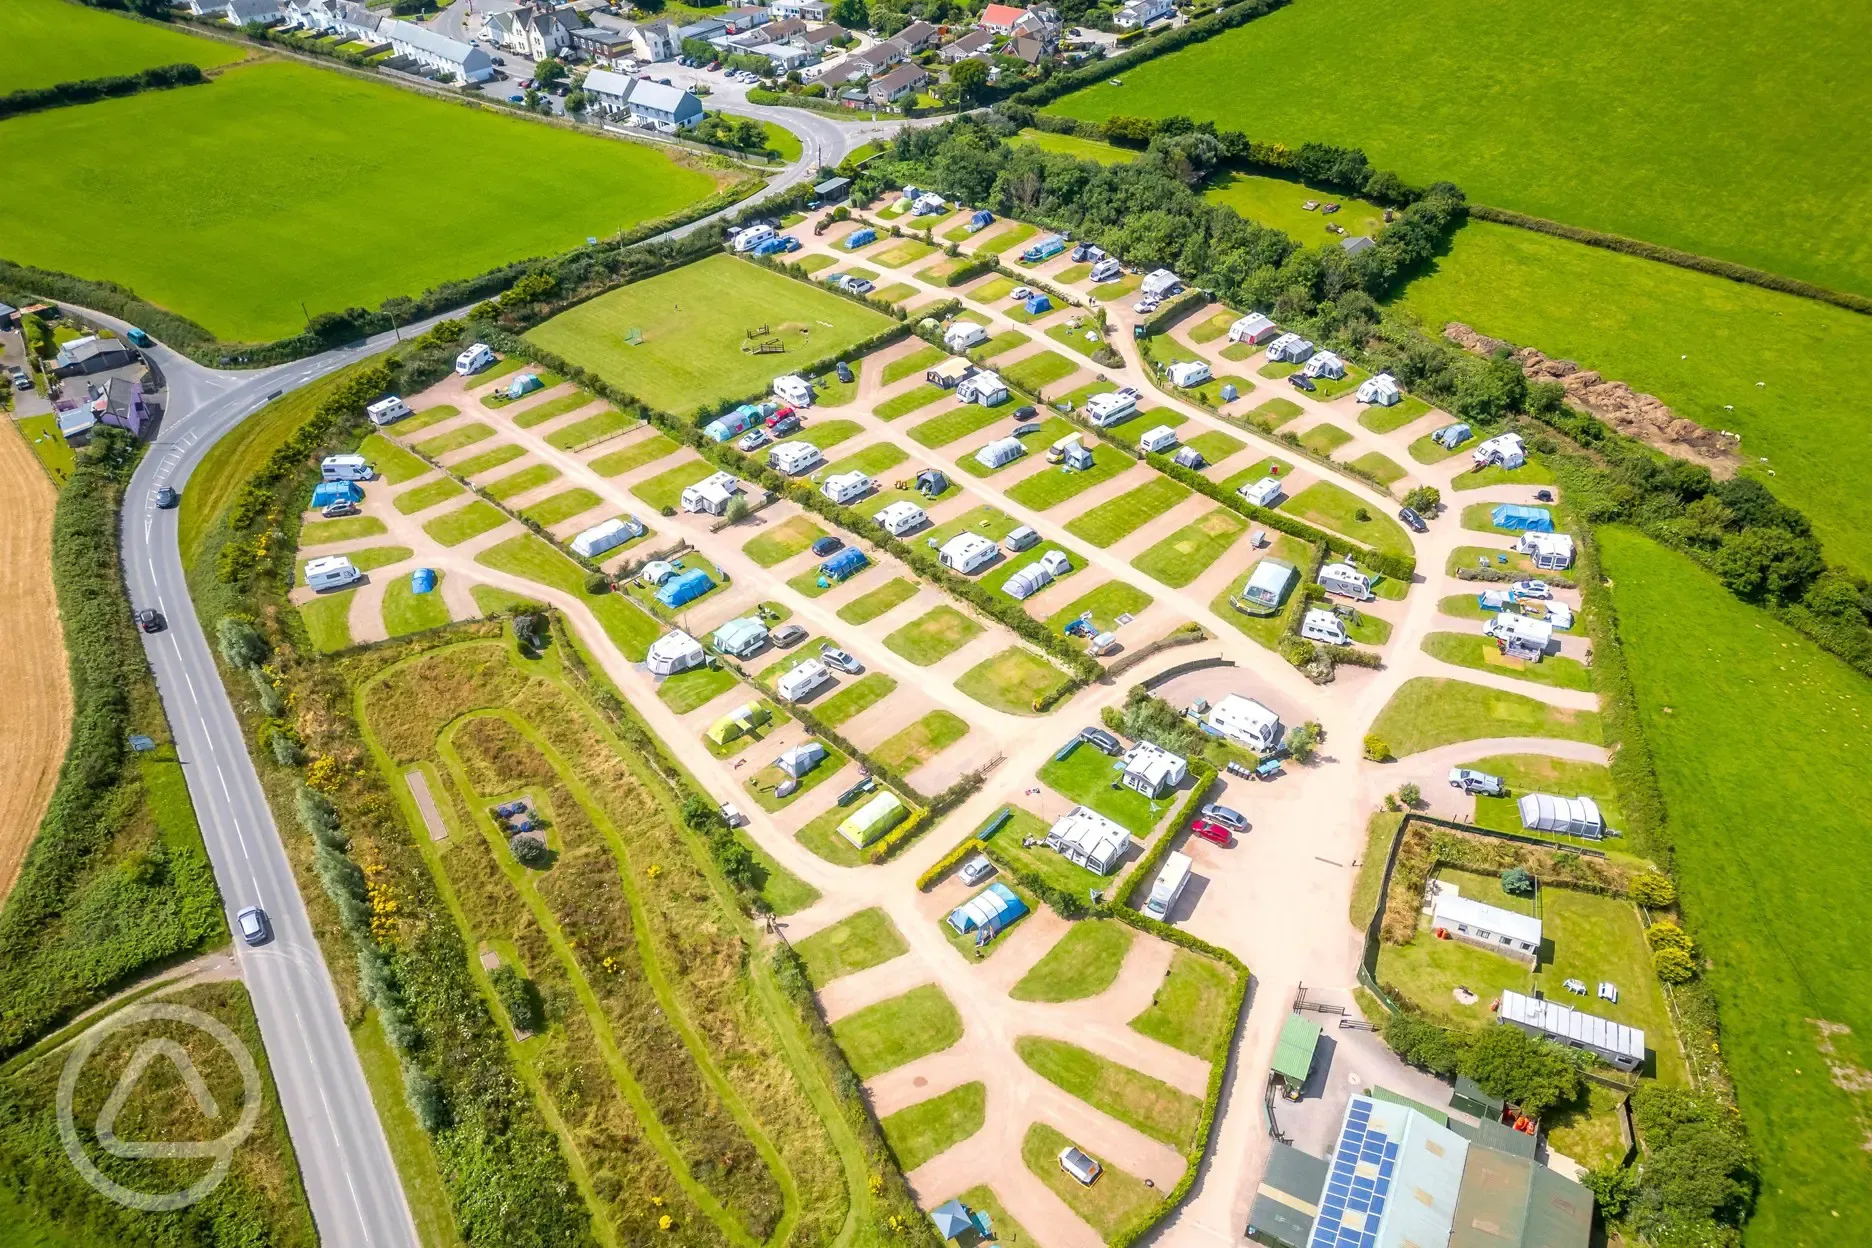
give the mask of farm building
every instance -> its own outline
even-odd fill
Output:
[[[1335,353],[1329,350],[1322,350],[1310,357],[1303,366],[1302,373],[1309,378],[1338,380],[1343,378],[1346,372],[1344,361]]]
[[[1347,645],[1350,640],[1343,623],[1334,611],[1320,608],[1309,608],[1303,616],[1300,633],[1303,638],[1331,645]]]
[[[768,642],[768,631],[759,620],[749,617],[732,619],[720,626],[712,635],[711,642],[717,651],[739,658],[744,658],[757,651]]]
[[[1359,403],[1380,406],[1392,406],[1401,402],[1402,392],[1395,379],[1388,373],[1381,372],[1369,378],[1358,387],[1354,400]]]
[[[1175,273],[1167,269],[1159,268],[1146,275],[1140,289],[1141,296],[1145,298],[1165,299],[1179,292],[1182,288],[1182,284]]]
[[[808,441],[790,441],[775,446],[769,450],[767,457],[768,466],[787,475],[798,475],[809,470],[822,459],[820,449]]]
[[[1321,1194],[1326,1188],[1330,1167],[1327,1162],[1280,1141],[1274,1141],[1249,1211],[1246,1235],[1251,1242],[1276,1248],[1307,1248]]]
[[[873,515],[874,521],[894,536],[903,536],[918,529],[928,522],[928,514],[923,508],[907,501],[896,501]]]
[[[1494,507],[1491,513],[1491,523],[1497,528],[1545,533],[1553,532],[1553,521],[1551,512],[1547,508],[1510,504],[1501,504]]]
[[[1279,327],[1265,315],[1254,313],[1243,316],[1231,324],[1227,337],[1230,343],[1248,343],[1252,345],[1258,345],[1280,335]]]
[[[1008,388],[996,373],[989,371],[980,371],[964,379],[956,388],[956,397],[964,402],[979,404],[984,407],[992,407],[1006,401],[1009,396]]]
[[[908,811],[900,799],[891,792],[880,792],[842,821],[837,827],[837,832],[857,848],[864,848],[884,835],[907,817]]]
[[[1503,1024],[1514,1025],[1531,1035],[1587,1051],[1621,1070],[1634,1070],[1644,1063],[1645,1046],[1644,1031],[1574,1009],[1555,1001],[1527,996],[1511,990],[1504,990],[1497,1019]]]
[[[1311,342],[1294,333],[1283,333],[1268,346],[1267,357],[1269,362],[1303,363],[1314,354],[1314,347]]]
[[[1135,389],[1125,388],[1114,392],[1092,396],[1085,404],[1086,416],[1097,426],[1105,428],[1115,425],[1135,414],[1140,396]]]
[[[1243,499],[1254,506],[1271,507],[1277,504],[1284,494],[1283,482],[1277,477],[1270,475],[1248,484],[1239,487],[1238,492]]]
[[[708,740],[718,746],[727,744],[771,722],[773,713],[758,703],[744,703],[716,720],[706,732]]]
[[[1584,796],[1568,798],[1542,793],[1530,793],[1519,797],[1517,804],[1523,829],[1534,832],[1600,839],[1607,834],[1602,814],[1594,800]]]
[[[1209,365],[1202,361],[1178,361],[1171,364],[1167,371],[1172,384],[1180,388],[1188,388],[1200,385],[1211,379],[1212,371]]]
[[[1121,863],[1130,845],[1130,834],[1119,824],[1083,806],[1075,806],[1051,826],[1045,844],[1071,862],[1102,875],[1111,875]]]
[[[1349,563],[1341,561],[1324,565],[1319,575],[1319,584],[1327,593],[1362,601],[1369,601],[1372,597],[1370,577]]]
[[[1542,925],[1540,919],[1460,896],[1455,888],[1444,886],[1437,896],[1432,907],[1432,927],[1439,934],[1513,957],[1531,964],[1538,960],[1542,937]]]
[[[855,547],[846,547],[820,563],[819,573],[834,584],[847,579],[869,565],[869,559],[862,550]]]
[[[1545,532],[1524,532],[1516,542],[1516,551],[1530,555],[1535,566],[1543,570],[1565,570],[1572,565],[1574,557],[1574,541],[1570,535]]]
[[[1152,799],[1160,797],[1172,790],[1188,776],[1187,760],[1151,742],[1140,742],[1124,755],[1121,782],[1123,786]]]
[[[700,643],[683,631],[673,631],[660,637],[648,647],[645,669],[654,676],[674,675],[704,665],[707,657]]]
[[[939,549],[939,562],[944,566],[964,574],[973,573],[994,560],[998,552],[997,545],[978,534],[965,532],[952,538]]]
[[[1247,580],[1242,595],[1249,602],[1260,607],[1271,609],[1279,607],[1297,578],[1297,570],[1293,564],[1279,559],[1265,558],[1257,564]]]
[[[817,659],[807,659],[783,674],[775,684],[780,696],[790,701],[797,701],[807,696],[831,679],[828,669]]]
[[[1483,441],[1472,453],[1473,462],[1479,467],[1499,466],[1505,469],[1520,468],[1526,461],[1525,445],[1518,434],[1506,433]]]
[[[611,519],[580,532],[572,540],[570,544],[575,554],[588,559],[596,558],[645,533],[644,526],[632,517],[626,516]]]
[[[1147,453],[1162,453],[1177,445],[1179,440],[1174,430],[1170,426],[1160,425],[1145,432],[1139,439],[1139,449]]]
[[[965,935],[984,929],[990,938],[1029,912],[1026,905],[1007,885],[998,881],[991,884],[950,914],[947,919],[953,930]]]
[[[124,339],[88,335],[67,341],[59,347],[54,365],[57,375],[63,377],[94,373],[135,363],[139,358],[135,350]]]
[[[775,761],[774,766],[792,779],[800,779],[814,770],[829,756],[826,748],[817,741],[808,741],[783,752]]]
[[[1205,729],[1263,755],[1271,753],[1277,748],[1282,734],[1282,724],[1277,714],[1257,701],[1231,693],[1212,706],[1201,722]]]
[[[656,592],[657,601],[667,609],[677,609],[715,589],[715,582],[703,569],[693,568],[681,572],[664,583]]]
[[[845,473],[834,474],[826,478],[821,487],[821,491],[827,499],[835,503],[844,504],[862,497],[872,489],[872,479],[866,474],[858,470]]]
[[[1501,612],[1484,622],[1483,635],[1494,639],[1503,653],[1520,658],[1537,661],[1546,654],[1552,643],[1552,626],[1547,621],[1509,612]]]
[[[680,499],[681,509],[686,512],[720,515],[725,515],[732,500],[742,489],[742,482],[726,472],[718,472],[684,489]]]

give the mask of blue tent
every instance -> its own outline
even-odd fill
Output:
[[[410,582],[410,589],[413,594],[426,594],[434,590],[438,580],[436,572],[432,569],[424,567],[416,569],[411,573]]]
[[[970,225],[977,229],[984,228],[993,222],[995,218],[991,211],[985,210],[978,210],[971,218]]]
[[[966,1207],[958,1200],[953,1199],[933,1210],[931,1215],[940,1236],[946,1240],[957,1238],[975,1228]]]
[[[1545,508],[1510,504],[1496,505],[1491,513],[1492,523],[1499,528],[1523,531],[1552,532],[1554,527],[1550,511]]]
[[[1025,302],[1025,311],[1032,316],[1050,311],[1052,307],[1049,297],[1043,294],[1037,294],[1028,298]]]
[[[715,582],[702,569],[690,569],[668,579],[657,592],[656,598],[665,607],[671,609],[679,608],[707,593],[715,586]]]
[[[362,490],[353,480],[320,483],[315,489],[312,498],[312,507],[321,508],[336,502],[361,502],[365,496]]]
[[[853,250],[877,240],[876,230],[868,227],[856,231],[845,239],[844,244],[846,249]]]
[[[822,575],[834,582],[842,581],[857,573],[869,564],[868,557],[860,550],[854,547],[847,547],[821,563],[819,570]]]
[[[991,936],[1006,928],[1028,912],[1026,904],[1005,884],[997,882],[990,885],[950,914],[947,920],[955,931],[964,935],[986,928]]]

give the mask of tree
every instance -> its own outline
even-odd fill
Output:
[[[584,584],[584,588],[587,595],[592,596],[599,596],[610,592],[611,586],[609,578],[601,572],[594,572],[587,575]]]
[[[1407,1063],[1443,1076],[1453,1075],[1458,1068],[1463,1050],[1462,1036],[1413,1015],[1399,1012],[1390,1015],[1382,1024],[1381,1033],[1388,1046]]]
[[[265,640],[251,622],[243,617],[230,615],[221,617],[217,624],[217,638],[223,659],[231,666],[242,668],[252,668],[264,661],[270,650]]]
[[[1535,893],[1535,879],[1525,868],[1517,866],[1503,871],[1500,876],[1501,888],[1511,896],[1528,897]]]
[[[729,501],[724,516],[732,524],[745,520],[750,513],[751,506],[743,495],[738,493]]]
[[[1615,1163],[1607,1163],[1586,1172],[1579,1180],[1592,1194],[1598,1210],[1608,1222],[1621,1217],[1630,1204],[1637,1187],[1636,1177],[1631,1170]]]
[[[1369,734],[1364,737],[1363,746],[1364,757],[1371,761],[1382,762],[1390,761],[1394,757],[1391,748],[1384,739],[1374,734]]]
[[[1406,493],[1402,505],[1427,516],[1435,514],[1441,507],[1441,492],[1434,486],[1418,486]]]
[[[871,19],[866,0],[836,0],[830,14],[833,22],[848,30],[863,30],[871,27]]]
[[[1488,1026],[1470,1036],[1461,1069],[1484,1090],[1511,1103],[1530,1116],[1539,1117],[1549,1109],[1576,1101],[1584,1091],[1583,1079],[1573,1056],[1559,1047],[1533,1038],[1514,1026]]]
[[[690,793],[684,800],[681,807],[681,815],[685,826],[692,831],[699,832],[709,831],[723,825],[723,818],[718,808],[698,794]]]
[[[1654,950],[1652,957],[1654,971],[1662,982],[1670,984],[1683,984],[1695,977],[1695,963],[1689,952],[1675,947],[1663,947]]]
[[[1694,944],[1690,936],[1675,921],[1665,919],[1652,923],[1646,930],[1646,939],[1652,950],[1675,949],[1688,955],[1694,952]]]
[[[1733,594],[1749,601],[1772,601],[1784,604],[1799,600],[1827,568],[1817,544],[1811,537],[1793,534],[1778,528],[1750,528],[1725,538],[1715,556],[1716,572]]]
[[[681,41],[680,50],[683,56],[698,60],[705,65],[716,60],[718,55],[714,46],[701,39],[686,38]]]
[[[545,865],[550,855],[550,851],[544,839],[531,833],[524,833],[513,837],[508,844],[516,861],[524,866],[537,868]]]
[[[1689,1092],[1646,1083],[1632,1097],[1633,1116],[1648,1153],[1631,1203],[1639,1228],[1656,1237],[1674,1228],[1690,1229],[1712,1222],[1730,1226],[1739,1225],[1752,1207],[1756,1185],[1753,1157],[1732,1126],[1733,1119],[1718,1107]]]
[[[1397,797],[1404,807],[1413,809],[1420,805],[1422,801],[1421,787],[1412,781],[1403,785],[1397,792]]]
[[[449,1118],[445,1099],[440,1085],[433,1077],[412,1062],[405,1062],[403,1069],[406,1100],[424,1130],[433,1133],[447,1125]]]
[[[988,83],[988,66],[979,60],[964,59],[953,66],[949,73],[946,96],[959,104],[965,105],[977,97]]]
[[[510,964],[504,962],[489,975],[490,983],[516,1029],[528,1032],[537,1032],[542,1028],[544,1021],[544,1008],[536,984]]]
[[[1656,909],[1674,904],[1677,895],[1675,885],[1669,877],[1657,872],[1648,872],[1637,877],[1632,881],[1630,890],[1632,899],[1646,908]]]

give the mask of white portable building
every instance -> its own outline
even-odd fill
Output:
[[[1589,1052],[1619,1069],[1630,1071],[1642,1066],[1645,1060],[1645,1035],[1642,1029],[1635,1028],[1577,1010],[1553,1000],[1528,996],[1512,990],[1504,990],[1498,1016],[1499,1023],[1516,1026],[1532,1035]]]
[[[1188,776],[1187,760],[1151,742],[1140,742],[1124,755],[1121,782],[1125,787],[1154,799],[1172,790]]]
[[[872,479],[860,470],[828,476],[822,485],[821,492],[834,503],[844,504],[862,497],[872,489]]]
[[[388,425],[412,414],[412,410],[399,396],[390,396],[367,406],[367,416],[373,424],[380,427]]]
[[[684,489],[680,499],[681,509],[686,512],[724,515],[732,498],[742,490],[742,483],[728,472],[718,472]]]
[[[992,470],[999,468],[1020,458],[1026,454],[1026,446],[1018,439],[1010,436],[994,440],[980,448],[976,453],[975,458],[982,467]]]
[[[798,408],[811,407],[815,398],[814,390],[808,381],[794,373],[775,378],[772,387],[773,393],[784,402]]]
[[[328,482],[341,481],[369,481],[375,477],[374,469],[364,456],[357,454],[339,454],[325,457],[321,461],[321,480]]]
[[[1238,492],[1243,499],[1252,505],[1264,507],[1274,507],[1284,495],[1284,487],[1281,479],[1270,475],[1239,488]]]
[[[819,448],[812,443],[801,441],[789,441],[775,446],[768,452],[767,459],[768,466],[787,475],[798,475],[811,469],[822,457]]]
[[[1135,389],[1125,388],[1117,391],[1093,396],[1087,400],[1085,410],[1089,419],[1101,428],[1115,425],[1135,414],[1140,396]]]
[[[1532,793],[1521,796],[1517,803],[1522,825],[1528,831],[1601,839],[1607,834],[1603,817],[1595,801],[1585,796],[1566,798],[1543,793]]]
[[[1535,566],[1543,570],[1565,570],[1572,565],[1574,558],[1574,540],[1568,534],[1525,531],[1517,538],[1516,551],[1530,555]]]
[[[1257,701],[1230,693],[1212,706],[1201,721],[1210,730],[1259,754],[1269,754],[1277,748],[1283,731],[1282,724],[1277,714]]]
[[[808,741],[783,752],[775,761],[775,766],[788,776],[797,779],[804,777],[820,765],[828,756],[826,748],[817,741]]]
[[[964,532],[953,537],[939,549],[939,561],[942,565],[963,574],[971,574],[997,558],[998,546],[979,534]]]
[[[1268,348],[1267,357],[1270,362],[1304,363],[1314,353],[1313,344],[1299,335],[1289,332],[1276,337]]]
[[[1167,856],[1163,867],[1145,903],[1145,912],[1159,921],[1166,921],[1191,874],[1193,863],[1188,856],[1179,852],[1173,852]]]
[[[1212,376],[1212,370],[1206,362],[1200,361],[1178,361],[1171,364],[1168,369],[1168,375],[1173,385],[1183,389],[1200,385],[1210,380]]]
[[[789,670],[774,683],[774,687],[788,702],[796,702],[833,678],[832,673],[826,670],[826,666],[817,659],[808,659]]]
[[[578,533],[570,543],[572,550],[581,557],[594,559],[644,533],[644,527],[631,516],[610,519]]]
[[[1170,426],[1160,425],[1149,430],[1139,438],[1139,449],[1148,453],[1160,453],[1178,445],[1179,439],[1175,431]]]
[[[1083,806],[1075,806],[1051,826],[1045,844],[1068,861],[1103,875],[1111,875],[1122,862],[1131,842],[1130,833],[1119,824]]]
[[[490,366],[497,360],[490,347],[483,343],[477,343],[459,353],[455,365],[455,370],[458,375],[467,376],[472,375]]]
[[[1445,887],[1438,894],[1432,906],[1432,926],[1468,942],[1525,959],[1537,958],[1542,942],[1542,920],[1461,896],[1456,889]]]
[[[707,659],[701,644],[683,631],[673,631],[660,637],[649,646],[646,657],[646,669],[652,675],[667,676],[703,666]]]
[[[944,345],[952,352],[960,352],[987,340],[988,334],[985,327],[973,321],[957,320],[944,331],[943,337]]]
[[[1391,406],[1400,403],[1402,398],[1402,391],[1395,379],[1388,373],[1381,372],[1369,378],[1358,387],[1355,397],[1357,403],[1381,406]]]
[[[316,558],[308,561],[305,570],[305,584],[316,591],[321,591],[338,588],[349,585],[360,579],[362,575],[348,557],[339,555]]]
[[[1494,465],[1509,469],[1517,468],[1526,463],[1525,445],[1519,435],[1514,433],[1506,433],[1486,440],[1478,445],[1472,453],[1473,462],[1480,467]]]
[[[1306,362],[1302,370],[1303,374],[1309,378],[1342,379],[1346,371],[1344,361],[1331,350],[1322,350],[1310,357]]]
[[[1319,584],[1327,593],[1362,601],[1372,600],[1369,576],[1347,562],[1335,562],[1323,566],[1319,575]]]
[[[873,515],[874,521],[894,536],[900,537],[914,531],[928,522],[928,514],[922,507],[907,501],[896,501]]]
[[[964,402],[975,403],[985,407],[992,407],[1004,402],[1009,398],[1008,387],[996,373],[982,370],[963,380],[956,388],[956,396]]]
[[[1147,275],[1142,282],[1140,294],[1146,298],[1164,299],[1178,292],[1181,288],[1181,283],[1176,274],[1168,269],[1159,268]]]
[[[1231,326],[1228,332],[1229,343],[1248,343],[1252,345],[1258,345],[1278,335],[1280,331],[1277,325],[1268,317],[1259,313],[1251,313],[1238,318]]]
[[[1331,645],[1345,645],[1350,643],[1342,621],[1333,611],[1313,607],[1306,611],[1302,621],[1300,633],[1303,638]]]

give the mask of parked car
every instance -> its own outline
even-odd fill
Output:
[[[1553,494],[1551,490],[1547,489],[1542,489],[1537,491],[1535,496],[1537,501],[1550,504],[1553,500]]]
[[[1015,409],[1013,416],[1017,421],[1025,422],[1032,421],[1038,413],[1033,405],[1023,405]]]
[[[846,362],[840,361],[836,366],[835,370],[838,381],[842,384],[852,384],[854,377],[852,370]]]
[[[1230,844],[1231,830],[1227,825],[1201,818],[1192,820],[1189,831],[1200,838],[1225,847]]]
[[[1089,726],[1079,731],[1078,738],[1103,753],[1115,757],[1123,752],[1122,744],[1114,734],[1097,727]]]
[[[828,643],[822,643],[820,650],[820,658],[826,665],[849,674],[857,674],[863,670],[863,666],[852,654]]]
[[[1017,301],[1023,301],[1033,296],[1034,292],[1028,287],[1023,285],[1015,287],[1009,296],[1010,299]]]
[[[753,452],[764,446],[772,439],[766,428],[757,428],[745,435],[737,444],[738,449],[744,452]]]
[[[166,621],[161,613],[153,609],[146,608],[136,612],[134,618],[140,630],[145,633],[153,633],[161,631],[166,627]]]
[[[1299,373],[1288,376],[1288,382],[1295,388],[1311,394],[1318,389],[1312,380]]]
[[[790,253],[801,249],[801,244],[798,239],[789,235],[783,236],[778,240],[780,244],[779,250],[784,253]]]
[[[179,494],[173,487],[164,485],[157,490],[154,497],[155,504],[158,508],[165,509],[175,508],[179,501]]]
[[[964,864],[959,873],[964,886],[973,887],[993,874],[996,868],[992,861],[984,855],[977,855]]]
[[[1471,769],[1463,768],[1453,768],[1449,774],[1449,784],[1467,794],[1491,796],[1503,796],[1506,790],[1504,783],[1499,777]]]
[[[321,510],[321,516],[328,519],[342,518],[359,515],[361,510],[356,503],[348,500],[339,500],[326,505]]]
[[[1225,825],[1238,832],[1246,832],[1249,826],[1245,816],[1231,808],[1217,804],[1206,804],[1201,809],[1201,815],[1204,819]]]
[[[769,639],[776,648],[788,648],[804,640],[807,636],[807,630],[797,624],[788,623],[770,632]]]
[[[844,542],[840,537],[828,535],[814,541],[810,548],[814,555],[822,558],[835,553],[844,547]]]
[[[1415,532],[1422,533],[1427,531],[1427,524],[1424,519],[1415,509],[1408,507],[1402,507],[1398,514],[1400,520]]]
[[[777,438],[796,432],[803,427],[803,420],[796,414],[790,414],[779,419],[770,426],[771,434]]]
[[[867,295],[875,291],[875,284],[868,280],[847,277],[844,282],[846,290],[858,295]]]
[[[1084,1185],[1089,1186],[1093,1184],[1102,1172],[1102,1168],[1098,1162],[1073,1146],[1069,1145],[1060,1152],[1058,1160],[1060,1167],[1074,1179]]]
[[[1512,583],[1509,588],[1511,593],[1521,597],[1542,600],[1549,599],[1553,596],[1548,585],[1543,580],[1526,580]]]
[[[245,942],[251,946],[256,946],[266,943],[271,937],[270,924],[263,910],[254,906],[249,906],[240,910],[237,915],[237,925]]]
[[[1146,296],[1133,304],[1133,311],[1144,316],[1153,313],[1160,307],[1160,302],[1157,298]]]

